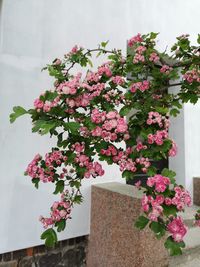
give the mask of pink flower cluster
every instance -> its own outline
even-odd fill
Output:
[[[74,45],[76,46],[72,47],[71,51],[67,54],[66,53],[65,57],[69,57],[73,55],[78,53],[78,52],[83,50],[83,48],[78,46],[79,45]]]
[[[72,80],[65,82],[61,84],[57,87],[57,91],[61,94],[63,94],[67,96],[66,101],[67,106],[68,104],[68,110],[67,108],[66,112],[72,114],[74,113],[74,108],[83,107],[87,107],[90,102],[94,97],[99,96],[105,87],[105,83],[99,83],[91,85],[90,85],[86,83],[82,83],[80,79],[81,78],[81,74],[79,72],[79,74],[72,79]],[[86,91],[82,92],[82,89],[86,89]],[[76,94],[79,93],[76,97],[73,96]]]
[[[110,156],[116,156],[117,155],[119,151],[112,145],[111,145],[106,149],[101,149],[100,153],[103,155]]]
[[[66,81],[58,85],[57,90],[60,94],[71,95],[75,95],[77,92],[77,90],[80,85],[80,81],[82,74],[80,73],[78,73],[74,78],[69,80],[70,81]]]
[[[157,53],[154,52],[150,54],[149,61],[151,61],[155,63],[159,61],[159,55],[158,57]]]
[[[183,76],[183,77],[187,82],[191,84],[191,83],[196,82],[198,82],[199,84],[200,80],[200,70],[194,69],[190,70],[188,70]]]
[[[98,72],[95,72],[89,71],[86,76],[86,81],[90,83],[94,83],[95,81],[95,83],[99,82],[100,78],[101,78]]]
[[[101,176],[105,175],[104,174],[104,170],[102,168],[101,164],[100,164],[97,162],[92,162],[90,158],[85,154],[84,153],[85,148],[85,144],[84,142],[80,143],[76,142],[76,143],[72,145],[71,150],[76,152],[76,156],[74,161],[81,167],[86,167],[86,170],[84,176],[86,178]]]
[[[140,33],[136,34],[138,35],[132,37],[128,42],[128,46],[131,47],[136,43],[140,43],[143,42],[143,38],[142,38]]]
[[[187,227],[184,223],[182,218],[179,216],[174,218],[173,217],[172,221],[169,222],[167,226],[167,230],[172,234],[172,239],[173,237],[174,241],[179,242],[183,241],[183,238],[187,232],[188,228]]]
[[[171,70],[172,72],[173,68],[167,65],[163,65],[160,70],[161,73],[169,74],[170,72]]]
[[[124,78],[120,76],[113,76],[112,78],[112,82],[117,85],[123,85],[125,82]]]
[[[135,161],[133,159],[129,158],[129,155],[133,152],[133,148],[130,147],[128,148],[124,151],[122,149],[118,149],[112,145],[111,145],[106,149],[101,149],[100,153],[103,155],[110,156],[112,157],[113,162],[114,162],[119,165],[120,169],[120,171],[124,171],[127,170],[132,172],[136,172],[137,168],[136,167],[137,164],[142,166],[142,171],[145,172],[146,172],[148,167],[151,165],[149,159],[144,157],[136,158]]]
[[[150,167],[151,163],[150,164],[149,158],[139,157],[141,158],[136,158],[135,162],[143,167],[141,169],[145,174],[147,171],[148,167]]]
[[[36,108],[37,112],[41,112],[39,111],[43,110],[43,112],[48,112],[54,107],[58,106],[59,100],[60,102],[60,98],[59,96],[55,98],[54,99],[53,101],[49,101],[47,100],[44,102],[38,98],[34,101],[34,107]]]
[[[109,64],[105,64],[99,67],[98,68],[98,74],[102,76],[103,75],[108,76],[106,77],[111,77],[112,76],[112,72],[110,68]]]
[[[136,51],[136,52],[133,59],[133,63],[136,64],[140,62],[144,62],[145,60],[145,58],[143,54],[146,50],[146,47],[144,46],[141,46],[137,47],[135,51]]]
[[[140,63],[140,62],[144,63],[145,62],[145,58],[144,55],[137,53],[134,55],[133,62],[135,64]]]
[[[164,116],[163,116],[157,112],[154,112],[152,111],[148,113],[148,118],[146,122],[148,125],[157,124],[158,124],[160,128],[163,127],[167,128],[168,130],[169,124],[169,119]]]
[[[158,217],[162,216],[163,211],[163,207],[161,205],[164,201],[164,197],[161,195],[157,195],[155,199],[152,196],[148,195],[144,195],[141,202],[142,204],[142,208],[145,213],[149,213],[148,216],[149,220],[158,222]]]
[[[164,141],[164,140],[168,138],[168,131],[164,130],[159,130],[154,134],[149,134],[148,137],[148,143],[151,144],[156,143],[158,145],[163,145]]]
[[[142,144],[142,142],[137,142],[136,148],[137,152],[141,151],[142,150],[146,150],[147,148],[147,146]]]
[[[51,210],[50,216],[49,218],[45,218],[42,216],[40,216],[40,219],[39,219],[43,225],[43,226],[45,229],[53,225],[57,222],[61,222],[59,221],[64,220],[70,219],[71,207],[72,203],[71,202],[67,196],[68,192],[66,190],[61,196],[61,201],[57,201],[52,205]]]
[[[174,205],[179,211],[183,210],[185,206],[191,206],[191,198],[188,191],[178,186],[177,185],[174,189],[175,193],[175,196],[171,198],[172,197],[165,197],[161,194],[157,195],[154,199],[152,196],[148,196],[144,195],[142,199],[142,207],[143,211],[147,213],[147,212],[152,211],[149,215],[149,219],[155,221],[161,215],[163,209],[160,205],[164,204],[168,206]],[[149,177],[147,181],[147,185],[151,187],[155,186],[155,191],[159,193],[161,193],[165,191],[169,185],[170,183],[170,179],[157,174],[153,177]],[[152,208],[152,210],[149,209]]]
[[[174,187],[175,195],[171,200],[171,204],[176,206],[179,211],[180,211],[184,210],[185,206],[191,206],[192,203],[190,193],[186,190],[183,188],[179,186]],[[170,204],[168,201],[168,205]]]
[[[100,126],[98,126],[94,128],[91,132],[92,136],[102,137],[105,141],[110,141],[108,140],[115,141],[117,138],[117,134],[123,134],[124,139],[128,139],[129,137],[128,131],[128,127],[127,123],[124,118],[120,117],[119,113],[116,111],[111,111],[107,113],[105,112],[101,112],[97,109],[93,109],[92,111],[91,118],[92,122],[96,124],[103,124]]]
[[[135,172],[136,170],[135,164],[136,166],[136,164],[132,159],[128,158],[128,155],[131,153],[129,148],[126,149],[126,151],[120,150],[122,149],[118,150],[113,146],[112,145],[105,149],[101,149],[100,153],[103,155],[112,156],[112,161],[119,165],[121,171],[130,170],[128,171]]]
[[[43,182],[45,183],[48,182],[53,182],[54,180],[55,170],[54,172],[55,167],[55,163],[58,167],[59,166],[64,162],[67,161],[67,157],[63,155],[63,152],[56,150],[54,151],[46,154],[45,157],[44,163],[46,167],[42,167],[42,164],[40,167],[40,165],[42,158],[39,154],[34,157],[34,158],[29,164],[27,168],[25,173],[34,179],[38,179]],[[63,174],[61,172],[61,178],[63,178]]]
[[[144,46],[139,46],[135,49],[136,53],[141,54],[142,54],[146,51],[146,47]]]
[[[144,92],[144,91],[149,89],[150,87],[150,82],[146,80],[145,81],[133,83],[130,88],[130,90],[133,94],[134,93],[138,90],[142,91],[140,92]]]
[[[121,103],[122,103],[125,98],[124,94],[122,93],[124,92],[120,92],[118,88],[118,90],[112,89],[108,91],[107,90],[102,96],[107,102],[112,103],[117,106]]]
[[[107,63],[106,63],[99,67],[98,68],[97,72],[95,72],[89,71],[86,76],[86,82],[93,83],[91,84],[95,83],[98,83],[103,75],[108,76],[106,77],[111,77],[112,75],[112,73],[109,62]]]
[[[147,179],[147,184],[150,188],[151,187],[155,186],[155,191],[159,193],[162,192],[164,192],[166,190],[170,183],[170,179],[167,177],[163,176],[159,174],[154,175],[156,176],[150,177]]]

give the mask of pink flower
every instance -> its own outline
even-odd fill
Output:
[[[164,192],[166,189],[166,185],[163,183],[156,183],[156,187],[155,188],[157,192]]]
[[[43,108],[44,103],[43,102],[42,100],[38,99],[37,98],[34,102],[34,106],[36,109],[40,109]]]
[[[98,68],[98,74],[101,75],[105,74],[107,77],[111,77],[112,76],[112,72],[109,66],[108,65],[104,65]]]
[[[171,198],[167,198],[169,197],[165,198],[165,203],[168,207],[169,206],[173,203],[172,202]]]
[[[168,153],[168,155],[172,157],[176,156],[178,148],[177,147],[176,143],[172,140],[172,146]]]
[[[147,184],[149,187],[153,187],[155,183],[155,181],[154,177],[149,177],[147,180]]]
[[[71,54],[76,54],[77,53],[79,49],[77,45],[75,45],[71,50]]]
[[[155,63],[158,61],[159,61],[159,55],[158,57],[157,53],[154,52],[150,54],[150,56],[149,60]]]
[[[127,131],[128,127],[128,126],[125,120],[123,119],[125,118],[121,118],[117,120],[117,124],[118,122],[117,127],[116,129],[118,133],[123,133]]]
[[[137,181],[134,185],[135,185],[137,189],[140,189],[141,185],[141,180]]]
[[[173,68],[169,66],[165,65],[163,65],[160,70],[161,73],[169,74],[171,70],[172,72]]]
[[[133,59],[133,63],[136,64],[142,62],[142,63],[145,62],[145,59],[143,55],[139,54],[136,53]]]
[[[142,38],[140,33],[137,34],[137,35],[131,38],[128,42],[128,46],[131,47],[136,43],[139,43],[143,42],[143,38]]]
[[[189,84],[190,82],[190,84],[194,82],[198,82],[199,84],[200,80],[200,71],[197,69],[194,69],[190,70],[186,71],[186,72],[183,76],[184,80],[186,80]]]
[[[99,136],[100,137],[102,133],[102,131],[101,127],[98,126],[91,131],[92,136]]]
[[[120,76],[116,76],[112,77],[112,82],[118,85],[123,85],[125,82],[124,78]]]
[[[107,113],[106,116],[107,119],[112,119],[116,118],[117,114],[117,112],[115,111],[111,111]]]
[[[138,90],[142,91],[140,92],[144,92],[144,91],[149,89],[150,87],[150,82],[146,80],[143,80],[145,81],[133,83],[130,88],[130,90],[133,94],[134,93]]]
[[[182,219],[179,215],[178,217],[174,218],[167,226],[168,231],[172,234],[172,238],[177,242],[181,242],[183,239],[183,238],[187,232],[187,229],[186,224],[185,226]]]
[[[136,149],[139,153],[140,150],[144,150],[147,149],[147,146],[142,144],[142,142],[138,142],[136,148]]]
[[[148,142],[149,144],[153,144],[154,142],[154,136],[151,134],[149,134],[148,137]]]
[[[156,197],[156,201],[159,205],[163,204],[164,200],[165,200],[163,195],[157,195]]]
[[[142,208],[144,212],[148,212],[149,210],[149,206],[150,205],[146,204],[142,206]]]
[[[146,47],[144,46],[140,46],[138,47],[137,47],[135,51],[140,54],[142,54],[145,50],[146,52]]]

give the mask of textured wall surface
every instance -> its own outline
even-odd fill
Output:
[[[91,225],[88,248],[87,261],[87,267],[160,267],[167,266],[168,262],[168,257],[167,252],[164,247],[163,240],[158,241],[148,229],[144,231],[140,231],[132,225],[140,214],[141,210],[141,195],[135,190],[133,186],[120,184],[121,183],[105,183],[107,184],[97,185],[92,187]]]
[[[0,255],[0,267],[86,267],[86,258],[87,240],[87,236],[75,238],[59,242],[55,249],[48,249],[44,246],[40,246],[22,250],[1,254]]]

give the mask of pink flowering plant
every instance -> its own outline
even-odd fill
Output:
[[[31,115],[33,126],[32,131],[42,135],[47,134],[56,138],[57,142],[50,152],[43,157],[38,154],[29,164],[25,172],[37,189],[40,183],[53,183],[55,187],[54,194],[60,194],[60,200],[54,202],[51,208],[49,217],[39,217],[45,229],[41,237],[45,242],[47,246],[53,246],[57,241],[57,232],[63,231],[66,226],[66,221],[70,219],[73,206],[82,202],[83,198],[81,191],[82,180],[105,175],[100,161],[118,165],[123,177],[127,180],[134,179],[137,173],[147,174],[147,181],[137,181],[135,185],[144,192],[141,204],[143,213],[134,224],[141,230],[147,226],[154,232],[157,238],[166,237],[165,247],[170,250],[171,255],[180,254],[185,245],[183,239],[188,229],[180,215],[186,207],[191,205],[191,198],[187,190],[182,186],[176,183],[174,171],[165,168],[160,172],[152,164],[152,160],[157,161],[175,156],[177,152],[177,147],[175,142],[169,135],[170,116],[177,116],[184,102],[196,103],[200,95],[200,47],[191,45],[187,34],[177,38],[177,42],[173,45],[170,52],[159,52],[156,48],[156,32],[145,35],[138,34],[128,41],[128,55],[124,57],[121,50],[114,49],[110,50],[106,49],[108,42],[102,42],[96,49],[85,49],[76,45],[63,59],[56,59],[44,68],[55,78],[54,89],[43,92],[34,102],[34,108],[27,110],[18,106],[13,108],[13,112],[10,116],[10,121],[14,122],[17,117],[26,114]],[[95,70],[92,65],[93,55],[107,57],[106,62],[102,64]],[[80,72],[74,74],[73,69],[75,65],[80,67]],[[181,86],[178,93],[173,92],[174,86]],[[196,222],[200,225],[200,214],[196,213]],[[200,42],[200,36],[198,36],[198,45]]]

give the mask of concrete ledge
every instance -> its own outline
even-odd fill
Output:
[[[101,189],[116,193],[122,194],[123,195],[132,197],[141,199],[142,195],[142,191],[137,190],[137,188],[133,187],[135,186],[120,183],[116,182],[111,182],[107,183],[97,184],[91,187],[100,188],[102,188]]]
[[[115,182],[113,183],[99,184],[92,187],[91,220],[91,225],[88,248],[87,259],[87,267],[161,267],[168,266],[168,254],[164,247],[163,240],[157,240],[148,228],[143,232],[134,227],[135,221],[141,213],[141,199],[142,193],[132,186]]]

